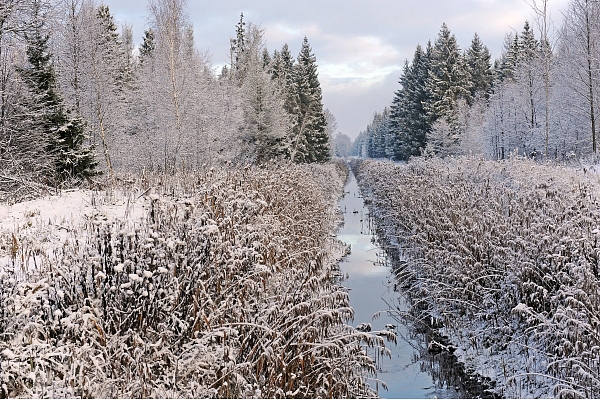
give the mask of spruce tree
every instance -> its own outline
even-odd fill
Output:
[[[326,120],[323,109],[322,100],[322,93],[318,77],[316,58],[313,53],[306,36],[294,67],[294,73],[299,103],[298,123],[295,127],[293,137],[293,144],[291,156],[292,160],[298,162],[326,162],[331,158],[329,140],[326,130]]]
[[[466,60],[470,75],[472,84],[471,89],[471,97],[473,98],[478,93],[482,94],[487,98],[491,92],[492,78],[492,73],[490,60],[491,56],[487,47],[483,45],[483,44],[476,32],[470,45],[466,52]]]
[[[398,160],[405,160],[412,156],[420,155],[426,144],[426,135],[431,130],[425,106],[429,101],[430,95],[426,85],[429,77],[431,43],[429,43],[425,51],[418,45],[411,64],[406,62],[399,82],[401,87],[395,94],[390,113],[390,129],[393,135],[393,146],[394,152],[393,157]]]
[[[272,79],[275,81],[277,89],[284,100],[284,108],[289,117],[292,131],[296,129],[299,117],[299,103],[298,92],[294,74],[294,60],[290,52],[287,44],[284,44],[279,52],[275,51],[272,59],[271,72]],[[291,149],[287,149],[288,158],[291,153]]]
[[[500,83],[510,79],[514,79],[514,75],[518,64],[519,54],[519,36],[513,33],[506,35],[502,52],[500,59],[496,61],[494,70],[496,83]]]
[[[451,34],[447,26],[443,24],[438,36],[431,51],[429,77],[426,86],[431,96],[426,108],[428,113],[430,125],[442,117],[452,126],[456,126],[456,116],[457,102],[461,99],[470,101],[472,85],[470,75],[464,58],[461,54],[455,36]]]
[[[519,49],[519,62],[529,62],[536,58],[539,54],[540,46],[538,42],[535,38],[534,32],[533,32],[528,21],[526,21],[518,43]]]
[[[39,8],[35,7],[34,18],[35,23],[32,31],[26,34],[28,66],[19,69],[20,74],[29,90],[30,96],[29,105],[32,113],[39,116],[37,123],[38,127],[48,139],[46,151],[54,157],[55,177],[58,181],[64,181],[70,178],[88,178],[97,174],[95,169],[97,165],[92,148],[84,146],[86,137],[84,133],[84,123],[81,118],[72,116],[66,108],[57,88],[55,72],[51,61],[52,57],[48,50],[49,35],[42,33],[44,25],[42,16],[39,15]]]
[[[140,45],[139,50],[140,57],[139,57],[141,64],[145,60],[152,55],[155,49],[155,35],[154,31],[150,28],[150,29],[144,31],[143,43]]]

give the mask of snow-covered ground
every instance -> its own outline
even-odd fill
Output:
[[[61,194],[12,205],[0,205],[0,358],[0,397],[76,397],[211,397],[364,396],[374,394],[363,379],[375,366],[360,345],[376,345],[382,340],[345,324],[352,316],[347,291],[336,283],[338,258],[346,251],[334,234],[340,221],[336,201],[342,193],[346,172],[340,164],[316,166],[279,165],[270,168],[214,169],[178,176],[130,176],[100,191],[66,191]]]
[[[497,382],[496,390],[506,397],[600,397],[600,281],[599,276],[600,242],[599,176],[586,170],[539,164],[522,159],[493,162],[470,158],[415,160],[403,166],[385,162],[365,161],[355,167],[364,195],[371,200],[372,213],[385,232],[385,240],[395,244],[409,261],[401,272],[401,286],[408,287],[415,305],[415,314],[441,330],[457,348],[456,353],[468,368]]]

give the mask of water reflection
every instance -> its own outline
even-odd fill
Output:
[[[464,365],[452,354],[446,351],[433,354],[427,349],[427,345],[432,339],[447,346],[446,338],[440,336],[422,322],[417,322],[409,311],[409,303],[405,293],[397,290],[396,279],[390,267],[391,259],[379,245],[373,232],[368,215],[368,210],[361,197],[355,177],[351,174],[347,183],[345,196],[340,202],[340,208],[344,213],[344,224],[337,237],[351,246],[351,252],[340,265],[342,274],[347,276],[344,285],[350,289],[350,303],[355,311],[354,327],[363,324],[369,324],[373,332],[392,328],[397,338],[397,344],[388,342],[386,346],[391,352],[391,358],[382,358],[377,350],[369,348],[369,354],[375,359],[380,360],[380,367],[376,377],[371,384],[378,389],[379,397],[400,398],[493,398],[494,394],[487,388],[494,383],[477,375],[472,371],[465,371]],[[394,253],[394,265],[399,266],[400,262],[398,254]],[[388,385],[386,391],[376,379],[383,381]],[[402,274],[400,268],[395,271]]]
[[[426,352],[423,336],[413,332],[403,323],[402,316],[409,308],[400,295],[394,291],[394,278],[387,264],[387,255],[378,245],[369,227],[368,212],[360,195],[355,178],[351,175],[346,187],[347,193],[340,202],[340,207],[344,214],[344,224],[337,237],[351,246],[351,253],[341,264],[342,273],[348,277],[343,284],[350,289],[350,302],[355,311],[354,327],[364,323],[370,323],[373,331],[393,329],[397,336],[397,344],[388,342],[386,346],[391,350],[391,358],[381,358],[374,349],[369,350],[371,355],[381,360],[377,378],[387,383],[387,391],[374,380],[372,386],[378,388],[378,392],[381,397],[401,398],[447,398],[456,397],[460,394],[453,388],[439,387],[422,362],[422,354]],[[375,313],[379,313],[377,318],[373,319]]]

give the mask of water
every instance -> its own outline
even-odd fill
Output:
[[[399,293],[394,291],[394,278],[389,266],[385,262],[385,253],[377,244],[368,226],[368,210],[359,194],[357,183],[352,173],[346,187],[347,193],[340,202],[340,207],[344,215],[344,225],[338,234],[338,238],[351,246],[351,253],[340,265],[342,273],[349,277],[342,283],[350,289],[350,304],[355,310],[354,326],[364,323],[370,323],[373,331],[384,330],[387,323],[397,326],[394,330],[397,336],[397,344],[386,342],[386,347],[391,350],[391,359],[387,357],[381,358],[377,378],[387,383],[387,391],[374,380],[370,383],[373,388],[378,388],[379,397],[396,398],[448,398],[462,396],[457,390],[437,387],[433,379],[426,370],[432,370],[426,366],[431,362],[422,359],[425,344],[422,336],[414,334],[397,316],[399,312],[406,311],[407,307]],[[374,357],[374,349],[369,349],[369,354]],[[377,318],[373,319],[373,314],[381,312]]]

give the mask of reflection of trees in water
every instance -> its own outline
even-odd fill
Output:
[[[421,371],[428,373],[432,378],[437,388],[445,388],[450,389],[454,388],[458,397],[465,398],[500,398],[492,391],[493,383],[489,378],[480,376],[472,371],[467,370],[462,362],[459,362],[456,356],[447,351],[443,351],[437,354],[433,354],[426,350],[421,353],[419,358]],[[443,340],[440,336],[434,339],[437,341]]]

